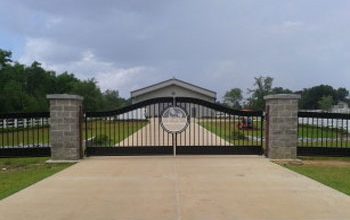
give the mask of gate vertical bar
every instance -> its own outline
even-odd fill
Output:
[[[263,113],[261,113],[260,120],[260,145],[263,149],[263,138],[266,137],[266,133],[264,136],[264,117]]]
[[[265,156],[268,156],[269,150],[269,122],[270,106],[266,106],[265,119]]]
[[[172,135],[173,150],[173,157],[176,157],[176,148],[175,139],[176,141],[175,133],[170,134]]]

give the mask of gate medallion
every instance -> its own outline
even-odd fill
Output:
[[[189,123],[189,118],[185,110],[179,107],[171,107],[173,106],[166,108],[163,112],[161,116],[161,125],[163,128],[165,130],[169,133],[180,133],[186,129]]]

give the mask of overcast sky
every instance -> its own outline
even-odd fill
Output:
[[[325,84],[350,89],[350,0],[255,0],[178,0],[174,1],[158,0],[99,0],[0,0],[0,48],[12,51],[14,59],[29,65],[35,60],[41,62],[44,67],[61,73],[65,71],[72,72],[82,79],[95,78],[102,90],[109,89],[117,89],[123,97],[128,97],[131,90],[174,77],[217,91],[219,100],[225,91],[231,88],[238,87],[244,90],[252,86],[254,76],[267,75],[275,78],[274,85],[286,87],[295,90],[320,84]]]

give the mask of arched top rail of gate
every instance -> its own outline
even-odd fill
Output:
[[[199,105],[204,106],[213,110],[233,115],[242,116],[263,116],[263,111],[245,111],[233,109],[217,103],[210,102],[200,99],[188,97],[175,97],[175,103],[186,103],[195,104]],[[161,103],[174,103],[174,97],[159,97],[157,98],[153,98],[118,109],[110,111],[92,112],[86,112],[85,115],[87,117],[98,117],[111,116],[123,114],[143,107],[154,104]]]
[[[242,116],[263,116],[263,112],[261,111],[245,111],[233,109],[217,103],[214,103],[210,102],[200,99],[188,97],[176,97],[176,102],[184,103],[188,103],[197,104],[203,106],[204,106],[213,110],[219,111],[225,113],[233,115]]]
[[[171,103],[173,102],[173,98],[171,97],[160,97],[158,98],[154,98],[150,99],[137,103],[123,107],[122,108],[110,111],[92,112],[86,112],[85,115],[87,117],[98,117],[111,116],[123,114],[149,105],[160,103]]]

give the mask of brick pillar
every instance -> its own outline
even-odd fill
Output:
[[[274,95],[270,95],[263,97],[266,101],[266,113],[267,119],[265,131],[266,141],[266,145],[267,157],[273,159],[295,159],[297,150],[298,139],[297,135],[298,115],[297,117],[298,109],[298,100],[300,99],[300,95],[292,94],[278,94]]]
[[[80,121],[82,109],[82,102],[83,98],[77,95],[59,94],[51,94],[46,96],[50,102],[50,127],[51,161],[64,161],[77,160],[83,157],[83,154],[81,138],[81,121]]]

